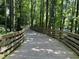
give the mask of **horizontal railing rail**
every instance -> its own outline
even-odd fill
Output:
[[[73,51],[77,53],[78,56],[79,54],[79,35],[74,33],[66,33],[66,35],[64,35],[64,40],[62,40],[66,45],[70,47]]]
[[[7,35],[0,36],[0,56],[2,54],[7,55],[13,51],[19,46],[22,45],[20,44],[24,42],[24,38],[22,37],[24,37],[24,33],[25,29],[23,29],[23,30],[11,33],[5,34]]]

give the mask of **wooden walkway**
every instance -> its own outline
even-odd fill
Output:
[[[79,57],[70,49],[62,43],[53,38],[50,37],[44,34],[39,33],[31,30],[28,30],[25,34],[25,36],[24,36],[26,40],[25,41],[22,45],[22,46],[18,48],[15,52],[8,56],[6,59],[79,59]]]

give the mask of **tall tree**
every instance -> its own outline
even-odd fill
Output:
[[[46,29],[48,25],[48,11],[49,7],[48,9],[49,4],[49,0],[46,0]]]
[[[10,2],[10,15],[11,25],[11,29],[9,30],[15,31],[15,0],[9,0]]]
[[[77,0],[77,6],[76,17],[78,17],[79,14],[79,0]],[[78,27],[78,18],[76,19],[75,24],[75,33],[79,32],[78,31],[77,29]]]
[[[5,20],[5,29],[7,33],[7,13],[6,15],[7,11],[7,2],[8,1],[4,0],[4,8],[5,14],[4,12]]]
[[[44,15],[44,0],[39,1],[41,2],[40,5],[40,26],[43,27]]]
[[[63,21],[63,0],[61,0],[61,9],[60,16],[61,14],[60,19],[60,38],[62,38],[63,30],[63,24],[64,26]]]
[[[72,4],[72,10],[71,21],[71,26],[70,31],[73,32],[74,22],[74,17],[73,19],[75,12],[75,1],[73,1]],[[73,17],[72,18],[72,16],[73,16]]]
[[[18,0],[16,2],[19,5],[17,5],[18,7],[16,7],[16,12],[20,14],[19,17],[16,16],[17,17],[17,21],[16,21],[16,29],[18,31],[21,30],[21,27],[23,23],[23,19],[22,19],[22,0]],[[20,10],[17,12],[18,9]],[[19,8],[17,9],[17,8]]]
[[[56,0],[51,0],[50,3],[51,1],[50,8],[50,18],[49,25],[49,29],[50,27],[52,31],[53,29],[53,34],[55,34],[55,26],[56,14]]]

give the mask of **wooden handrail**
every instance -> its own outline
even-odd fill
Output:
[[[11,33],[1,36],[0,35],[0,40],[7,39],[9,39],[10,37],[10,39],[19,35],[23,33],[24,32],[24,28],[23,30],[16,32]]]
[[[24,41],[23,36],[24,36],[24,31],[25,31],[25,29],[22,30],[21,31],[13,32],[13,33],[8,33],[8,34],[2,36],[0,36],[0,54],[5,54],[3,57],[5,57],[6,56],[6,53],[7,55],[13,51],[14,50]],[[8,51],[10,52],[8,53]],[[7,53],[8,53],[8,54]]]

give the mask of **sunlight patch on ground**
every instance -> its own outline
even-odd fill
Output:
[[[31,40],[26,40],[28,42]]]
[[[37,33],[28,33],[28,35],[37,35]]]
[[[28,43],[26,41],[23,43]]]
[[[49,39],[49,41],[52,41],[52,39]]]
[[[12,54],[9,56],[15,56],[17,54]]]
[[[35,51],[39,52],[40,50],[41,49],[32,48],[33,51]]]
[[[37,51],[38,52],[42,51],[45,52],[52,53],[55,52],[51,49],[46,49],[40,48],[42,49],[36,48],[32,48],[33,51]]]
[[[68,57],[67,59],[72,59]]]
[[[31,43],[29,44],[49,44],[50,42],[49,41],[41,42],[31,42],[34,40],[30,40]]]
[[[45,49],[40,49],[41,51],[45,51]]]
[[[36,48],[32,48],[32,51],[41,52],[42,51],[43,52],[47,52],[48,54],[51,53],[58,55],[61,54],[69,54],[67,53],[72,54],[74,54],[72,52],[68,52],[67,50],[67,52],[60,50],[55,51],[51,49],[45,49],[37,47]]]
[[[14,52],[18,53],[16,52],[21,52],[17,50]]]
[[[60,51],[56,51],[56,52],[53,53],[55,54],[61,54],[61,52]]]

